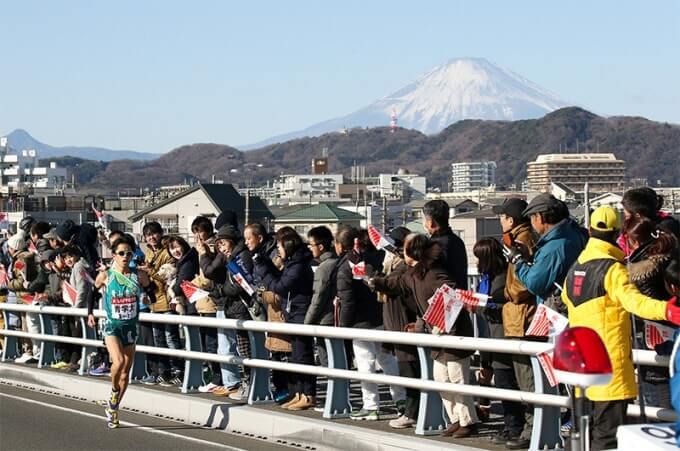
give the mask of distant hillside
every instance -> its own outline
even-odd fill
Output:
[[[331,172],[348,175],[353,162],[367,167],[367,174],[396,171],[400,167],[427,176],[431,186],[446,186],[452,161],[495,160],[498,164],[497,181],[500,186],[521,182],[526,176],[526,163],[535,159],[538,154],[558,152],[560,145],[575,153],[578,139],[580,151],[612,152],[627,162],[628,177],[646,177],[667,184],[680,185],[680,172],[677,165],[680,148],[680,126],[654,122],[640,117],[620,117],[602,118],[575,106],[558,110],[539,119],[509,122],[501,121],[464,120],[450,126],[437,135],[427,136],[415,130],[398,129],[392,134],[388,128],[354,129],[347,135],[332,133],[313,138],[302,138],[246,152],[225,145],[211,144],[195,144],[181,147],[153,161],[112,161],[86,183],[93,187],[112,190],[177,183],[194,178],[208,182],[214,176],[228,183],[261,182],[281,173],[309,173],[311,158],[320,156],[323,148],[328,148]]]
[[[125,150],[117,150],[95,147],[80,147],[74,146],[56,147],[40,142],[32,136],[25,130],[17,129],[7,135],[10,146],[18,150],[31,149],[37,149],[39,157],[44,158],[67,156],[93,160],[108,161],[119,159],[128,159],[151,160],[159,157],[158,154]]]

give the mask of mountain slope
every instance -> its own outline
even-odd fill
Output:
[[[214,176],[228,183],[265,183],[280,173],[309,173],[311,159],[320,156],[323,148],[327,149],[331,172],[349,176],[351,164],[365,165],[367,174],[394,172],[400,167],[427,176],[429,186],[446,187],[452,162],[490,160],[498,162],[497,181],[499,186],[521,183],[526,175],[526,163],[535,159],[538,154],[557,153],[561,146],[575,153],[578,140],[580,152],[612,152],[627,163],[627,176],[632,177],[647,177],[651,181],[661,180],[665,185],[680,185],[680,174],[677,170],[677,157],[680,146],[680,126],[654,122],[640,117],[601,117],[580,108],[571,107],[558,110],[539,119],[512,121],[463,120],[451,125],[438,134],[429,136],[414,130],[398,129],[393,133],[386,127],[354,130],[347,134],[332,133],[313,138],[302,138],[246,152],[219,144],[196,144],[181,147],[156,160],[148,162],[114,161],[92,177],[87,184],[98,189],[117,189],[147,187],[178,183],[190,179],[209,181]]]
[[[110,161],[118,159],[127,159],[150,160],[160,157],[160,155],[151,153],[123,150],[114,150],[96,147],[80,147],[74,146],[56,147],[40,142],[23,129],[16,129],[7,135],[9,145],[15,149],[19,150],[30,149],[36,149],[40,158],[46,158],[64,156],[68,156],[93,160],[106,161]]]
[[[399,125],[406,128],[418,130],[426,134],[433,134],[458,121],[466,119],[515,120],[537,118],[569,104],[534,83],[508,70],[495,65],[482,58],[458,58],[436,67],[401,89],[351,114],[319,123],[302,130],[277,136],[258,143],[240,147],[245,150],[305,136],[317,136],[321,134],[339,130],[344,128],[388,126],[393,111],[397,113]]]

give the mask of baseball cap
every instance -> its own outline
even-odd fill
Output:
[[[620,221],[618,213],[616,210],[609,206],[600,206],[592,212],[590,219],[590,227],[591,229],[603,232],[610,232],[620,230]]]
[[[56,228],[51,228],[49,232],[44,235],[43,238],[48,239],[57,239],[59,238],[57,234],[56,233]]]
[[[529,203],[527,207],[522,213],[523,216],[529,216],[533,214],[540,213],[548,210],[551,208],[561,208],[564,204],[559,200],[550,194],[544,193],[540,194],[534,198]]]
[[[504,200],[503,204],[494,206],[492,209],[495,214],[502,214],[510,217],[520,222],[526,221],[526,217],[523,215],[523,211],[527,208],[527,203],[525,200],[518,198],[508,198]]]

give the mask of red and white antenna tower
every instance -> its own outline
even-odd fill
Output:
[[[392,134],[396,130],[398,121],[397,114],[395,109],[392,109],[391,119],[390,123],[390,127]]]

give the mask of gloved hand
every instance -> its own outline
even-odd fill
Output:
[[[675,295],[667,302],[666,307],[666,320],[673,323],[677,326],[680,326],[680,307],[677,302],[679,301]]]
[[[514,246],[510,247],[503,245],[503,253],[508,263],[515,265],[521,262],[530,263],[530,260],[528,248],[524,245],[520,243],[516,243]]]

